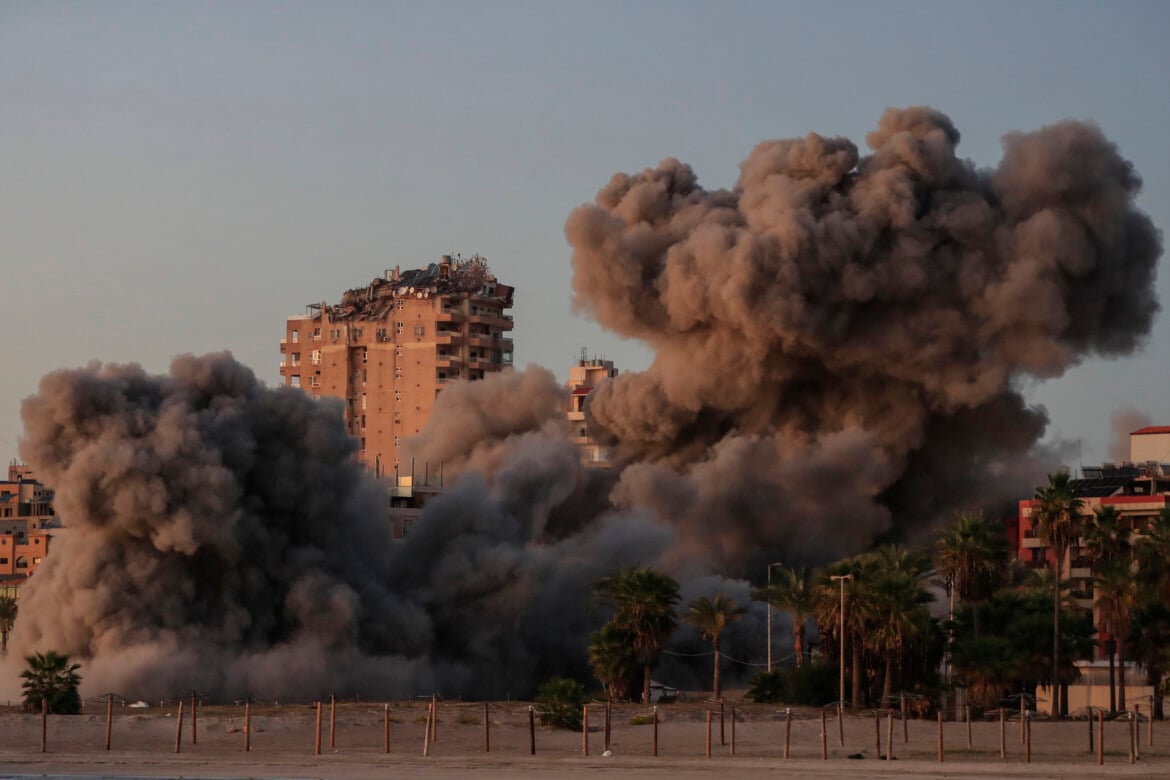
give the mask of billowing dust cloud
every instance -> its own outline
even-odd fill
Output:
[[[581,648],[600,619],[588,610],[589,586],[616,565],[654,559],[668,543],[668,534],[648,520],[595,521],[587,531],[541,544],[551,507],[572,501],[580,470],[572,444],[552,437],[517,451],[494,474],[494,487],[471,474],[434,503],[442,523],[420,522],[405,542],[393,542],[386,519],[387,494],[358,464],[338,406],[291,388],[267,389],[228,354],[177,357],[168,376],[150,376],[136,366],[100,365],[48,374],[22,408],[26,431],[20,453],[55,490],[58,511],[69,527],[22,593],[10,659],[53,648],[83,662],[86,695],[112,692],[155,700],[197,689],[218,700],[249,696],[302,701],[326,694],[403,697],[440,690],[471,696],[525,695],[554,674],[588,675]],[[550,375],[533,372],[528,381],[535,386]]]
[[[573,250],[575,305],[605,327],[653,346],[657,356],[647,372],[624,374],[592,395],[590,409],[593,427],[607,435],[628,463],[613,496],[624,505],[653,508],[670,521],[696,555],[705,549],[724,567],[760,546],[836,553],[890,531],[902,539],[938,519],[941,512],[976,498],[1028,495],[1044,469],[1024,467],[1047,422],[1043,410],[1027,406],[1016,385],[1023,377],[1053,378],[1089,355],[1123,355],[1141,345],[1159,308],[1153,288],[1161,235],[1133,203],[1141,179],[1096,126],[1071,121],[1003,138],[1003,158],[995,170],[982,170],[955,155],[960,134],[944,114],[922,107],[885,111],[864,155],[847,138],[818,136],[763,142],[749,154],[733,190],[704,190],[689,166],[671,158],[638,174],[616,174],[591,203],[572,211],[564,230]]]
[[[614,469],[584,469],[562,423],[565,396],[549,372],[535,367],[449,388],[437,399],[432,422],[410,448],[418,463],[441,463],[449,489],[429,504],[404,541],[387,538],[384,495],[354,463],[338,405],[314,402],[295,389],[267,390],[227,355],[177,359],[169,376],[152,377],[133,367],[106,366],[52,374],[26,404],[22,455],[56,492],[69,535],[26,587],[11,655],[50,647],[86,660],[89,690],[146,690],[157,697],[192,687],[224,695],[307,699],[330,691],[399,696],[434,690],[465,696],[524,696],[553,674],[589,679],[584,647],[607,614],[589,598],[590,584],[624,564],[654,565],[682,581],[684,600],[723,590],[745,604],[749,574],[759,583],[766,563],[813,564],[868,548],[879,537],[916,541],[958,509],[1027,497],[1053,466],[1036,449],[1047,421],[1019,392],[1020,380],[1055,377],[1089,355],[1123,355],[1140,346],[1158,309],[1153,283],[1161,236],[1134,204],[1140,178],[1095,126],[1071,122],[1006,137],[1000,166],[984,171],[954,155],[960,135],[945,116],[928,108],[886,111],[863,156],[849,140],[817,136],[762,143],[748,155],[733,190],[704,190],[689,167],[673,159],[637,174],[620,174],[567,219],[576,306],[609,329],[652,345],[657,357],[647,372],[624,374],[593,391],[587,410],[592,432],[612,446]],[[724,637],[728,656],[760,659],[764,637],[761,605]],[[666,680],[685,686],[685,668],[705,678],[708,667],[667,658]],[[684,627],[673,647],[701,651],[697,632]]]

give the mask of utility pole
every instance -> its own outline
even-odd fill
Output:
[[[766,668],[768,673],[773,672],[772,637],[773,608],[771,595],[772,577],[772,568],[783,564],[779,562],[768,564],[767,571],[767,583],[769,594],[767,601],[767,664]]]
[[[840,644],[839,655],[839,703],[838,708],[840,714],[845,702],[844,692],[845,688],[845,612],[844,589],[845,581],[854,579],[852,574],[844,575],[831,575],[829,580],[838,582],[840,591],[839,622],[839,640]]]

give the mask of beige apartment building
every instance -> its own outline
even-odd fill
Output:
[[[410,470],[410,463],[399,463],[402,442],[423,430],[437,397],[450,382],[479,380],[512,364],[513,344],[507,334],[514,327],[508,311],[512,305],[514,288],[499,283],[482,257],[463,259],[442,256],[441,262],[405,272],[396,267],[364,287],[346,290],[339,304],[311,303],[306,314],[289,317],[280,346],[282,357],[280,372],[285,385],[301,388],[315,397],[333,396],[343,401],[347,428],[360,442],[360,460],[379,477]]]
[[[7,480],[0,481],[0,596],[17,597],[21,586],[34,572],[48,554],[52,539],[64,531],[53,507],[54,491],[39,482],[29,467],[14,461],[9,464]]]

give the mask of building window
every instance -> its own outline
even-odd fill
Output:
[[[28,569],[28,563],[26,558],[22,556],[16,558],[15,563],[15,569]]]
[[[368,360],[368,348],[363,347],[362,351],[361,356],[362,363],[366,363]]]
[[[414,336],[421,338],[425,336],[425,325],[419,325],[415,326],[414,331]]]
[[[296,366],[300,364],[300,352],[295,352],[291,354],[291,365]]]
[[[290,377],[290,385],[293,387],[300,387],[300,376],[295,375]]]
[[[291,333],[291,341],[294,343],[298,343],[299,339],[299,331],[293,330]]]
[[[361,399],[361,408],[364,412],[367,408],[367,394],[362,392]]]
[[[42,558],[40,557],[34,557],[33,560],[33,564],[38,566],[41,562]]]
[[[361,437],[360,441],[361,445],[361,451],[364,452],[366,448],[366,441],[365,437]]]
[[[321,328],[314,328],[312,338],[315,340],[319,340],[321,337]]]
[[[309,379],[310,386],[314,387],[318,387],[319,385],[318,377],[312,375]]]
[[[315,365],[319,365],[321,360],[321,350],[313,350],[311,353],[311,364]]]

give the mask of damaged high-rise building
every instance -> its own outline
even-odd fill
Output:
[[[449,382],[479,379],[512,363],[511,316],[505,312],[512,306],[513,288],[499,283],[482,257],[463,259],[443,256],[439,263],[405,272],[396,267],[365,286],[345,291],[339,304],[311,303],[306,314],[289,316],[281,343],[281,375],[286,385],[298,387],[317,397],[332,396],[344,401],[347,428],[360,442],[360,460],[379,477],[411,466],[400,462],[403,441],[423,430],[437,396]]]

